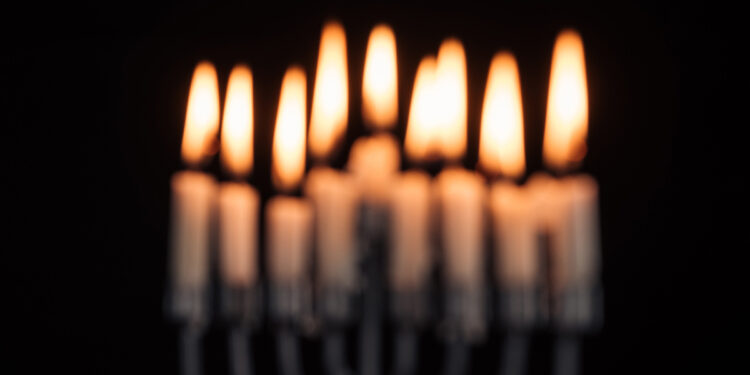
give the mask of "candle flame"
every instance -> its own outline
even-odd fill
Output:
[[[253,163],[253,83],[251,70],[245,65],[240,64],[234,67],[230,74],[224,107],[221,135],[221,160],[225,169],[234,176],[240,178],[245,176],[251,171]]]
[[[460,41],[454,38],[449,38],[442,43],[438,52],[436,76],[437,93],[435,107],[441,141],[441,154],[447,161],[456,161],[464,155],[466,147],[467,134],[467,99],[466,66],[464,49]]]
[[[348,115],[348,88],[347,73],[346,38],[343,26],[337,22],[329,22],[324,26],[321,37],[319,54],[313,98],[310,128],[310,149],[312,156],[318,159],[323,159],[328,156],[344,134],[346,127]]]
[[[581,161],[586,151],[585,141],[588,124],[588,102],[586,72],[583,43],[579,34],[572,30],[564,30],[558,35],[553,52],[543,149],[545,163],[551,168],[562,172]]]
[[[435,98],[436,92],[435,88],[437,61],[433,55],[422,58],[417,70],[411,101],[405,138],[405,150],[407,157],[414,161],[423,161],[438,156],[440,152],[440,139],[436,127],[436,117]]]
[[[398,111],[396,44],[394,32],[388,25],[380,24],[373,28],[369,37],[364,69],[362,99],[362,107],[363,117],[366,123],[373,128],[382,130],[393,128],[397,121]]]
[[[219,104],[218,81],[216,70],[212,63],[203,61],[196,66],[193,75],[188,100],[181,152],[183,161],[194,168],[200,166],[214,151],[219,122]]]
[[[298,66],[288,68],[283,78],[273,141],[273,156],[272,160],[273,182],[278,189],[285,191],[290,191],[297,187],[304,173],[305,163],[305,135],[306,85],[306,78],[304,70]]]
[[[490,67],[483,106],[479,151],[479,162],[482,168],[493,174],[501,174],[513,178],[517,178],[524,173],[525,167],[522,104],[520,83],[516,59],[511,53],[502,52],[495,55]]]

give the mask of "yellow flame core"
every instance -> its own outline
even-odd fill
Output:
[[[241,178],[246,176],[251,171],[253,163],[253,83],[251,70],[246,65],[236,65],[230,74],[224,106],[221,134],[221,160],[224,168],[235,177]]]
[[[212,154],[218,130],[219,120],[219,103],[218,80],[216,70],[212,63],[204,61],[199,63],[194,70],[188,100],[181,152],[183,161],[193,167],[198,167],[206,158]]]
[[[504,51],[495,55],[490,67],[484,100],[481,121],[481,130],[479,148],[479,163],[483,169],[493,174],[501,174],[513,178],[517,178],[525,172],[525,165],[522,102],[520,83],[516,58],[511,54]]]
[[[310,149],[312,156],[318,159],[325,159],[343,136],[346,128],[348,113],[348,92],[346,38],[344,29],[339,22],[329,22],[324,27],[322,32],[313,98],[310,128]]]
[[[436,127],[435,97],[436,93],[435,87],[437,62],[434,56],[427,56],[422,59],[417,70],[411,101],[405,139],[405,150],[407,157],[413,161],[424,161],[438,156],[440,152],[440,139]]]
[[[397,123],[398,109],[397,78],[396,46],[395,35],[389,26],[381,24],[375,27],[370,33],[366,55],[363,80],[362,105],[363,118],[368,125],[375,129],[391,129]]]
[[[586,152],[585,141],[588,124],[588,102],[586,72],[583,43],[579,34],[571,30],[564,30],[558,35],[553,52],[543,149],[545,163],[551,168],[563,171],[581,161]]]
[[[436,101],[434,109],[436,113],[441,142],[441,153],[446,160],[455,161],[461,158],[465,154],[467,135],[467,93],[465,52],[461,42],[451,37],[442,43],[438,52],[436,78]]]
[[[301,67],[293,66],[288,68],[283,78],[273,141],[272,160],[273,182],[276,187],[283,191],[293,190],[300,182],[304,173],[305,163],[305,136],[306,85],[306,76]]]

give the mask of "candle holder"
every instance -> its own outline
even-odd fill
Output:
[[[362,320],[360,327],[360,351],[359,355],[360,375],[380,375],[381,350],[382,308],[384,297],[384,276],[385,258],[387,246],[387,235],[389,216],[388,210],[386,206],[377,202],[366,201],[361,204],[358,225],[359,263],[362,277],[361,282],[360,304]]]
[[[350,288],[328,286],[322,288],[319,292],[318,305],[323,341],[323,362],[327,373],[333,375],[347,375],[352,373],[346,359],[346,331],[348,327],[353,321],[353,313],[354,309],[352,292]]]
[[[260,322],[262,310],[262,288],[256,285],[252,287],[223,285],[221,289],[221,304],[223,317],[229,328],[229,357],[233,375],[248,375],[253,373],[251,349],[249,342],[249,334],[257,327]]]
[[[180,373],[186,375],[198,375],[202,373],[201,337],[209,320],[209,291],[205,288],[172,287],[166,294],[165,303],[165,311],[169,319],[175,323],[179,331],[179,343]]]
[[[391,290],[390,311],[395,323],[395,344],[393,348],[393,366],[392,375],[407,375],[414,374],[417,368],[418,348],[418,331],[422,329],[429,319],[430,305],[430,297],[429,288],[424,287],[408,290]]]
[[[299,332],[312,331],[312,296],[310,283],[300,281],[296,283],[276,283],[271,286],[270,301],[270,313],[274,320],[277,327],[277,338],[278,364],[281,374],[290,375],[297,375],[302,374],[301,358],[298,339]]]

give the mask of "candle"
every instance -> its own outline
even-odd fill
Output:
[[[430,230],[432,206],[430,176],[423,171],[416,169],[412,169],[401,174],[394,180],[391,187],[390,212],[391,216],[390,229],[391,250],[389,261],[389,279],[391,287],[398,293],[404,293],[413,305],[415,296],[424,291],[432,262]],[[433,55],[422,59],[417,69],[408,118],[404,148],[406,157],[410,162],[418,164],[437,157],[439,153],[439,140],[435,125],[434,108],[434,85],[436,61]]]
[[[514,56],[507,52],[500,52],[493,57],[489,70],[481,120],[481,129],[479,149],[479,167],[491,175],[497,175],[509,178],[518,178],[525,172],[522,101],[517,64]],[[535,287],[537,279],[537,238],[532,200],[526,187],[520,187],[509,180],[499,180],[493,184],[490,196],[490,207],[492,214],[495,239],[495,276],[505,290],[530,290]]]
[[[483,246],[484,208],[486,197],[486,188],[482,177],[474,172],[459,168],[452,167],[444,170],[436,177],[434,189],[440,203],[440,237],[443,243],[445,275],[448,285],[465,290],[475,290],[481,288],[483,280],[482,266],[484,262]]]
[[[521,187],[509,181],[498,181],[491,186],[490,203],[493,219],[493,233],[497,236],[495,244],[495,274],[504,289],[532,288],[536,285],[538,277],[537,236],[537,228],[535,220],[533,200],[531,194],[526,187]]]
[[[379,24],[373,28],[370,34],[366,53],[363,78],[362,99],[362,114],[366,124],[376,130],[385,130],[392,129],[396,124],[398,116],[397,68],[395,35],[390,27],[384,24]]]
[[[391,250],[389,262],[389,277],[391,288],[400,291],[416,291],[424,287],[427,280],[431,263],[430,234],[430,178],[426,173],[414,170],[403,173],[394,180],[391,192],[390,208],[391,218],[390,226],[391,240]]]
[[[205,294],[208,281],[209,265],[210,224],[216,192],[216,181],[210,176],[195,169],[174,173],[171,182],[172,190],[171,277],[172,286],[176,295],[187,293]],[[216,71],[211,63],[201,62],[195,68],[189,93],[182,145],[182,159],[189,167],[196,169],[206,162],[210,155],[217,133],[219,118],[219,108],[218,85]],[[175,308],[191,308],[178,302]]]
[[[596,182],[590,177],[582,175],[569,175],[548,186],[547,194],[553,196],[547,199],[550,213],[559,217],[546,220],[549,224],[552,270],[553,313],[558,326],[577,332],[596,327],[600,321],[599,311],[601,303],[599,296],[599,249],[597,204],[598,190]],[[580,165],[586,152],[586,138],[588,127],[588,101],[584,50],[580,34],[571,30],[564,30],[558,35],[553,52],[543,149],[546,167],[563,174]],[[569,351],[567,342],[561,340],[558,352],[561,356]],[[571,358],[560,360],[567,364]]]
[[[355,232],[357,200],[357,191],[351,176],[328,167],[324,165],[339,143],[346,129],[348,112],[348,88],[346,62],[346,41],[343,27],[337,22],[329,22],[324,26],[321,38],[319,56],[315,82],[309,144],[310,153],[320,165],[313,168],[310,172],[304,186],[305,195],[312,201],[315,212],[315,239],[317,275],[322,288],[329,291],[336,290],[351,291],[355,283],[354,236]]]
[[[385,133],[381,133],[368,137],[361,137],[353,143],[350,153],[347,168],[352,174],[364,200],[377,205],[386,205],[388,199],[390,184],[400,168],[400,155],[398,143],[392,135]]]
[[[304,281],[309,264],[310,247],[312,231],[312,208],[305,199],[282,195],[270,199],[266,207],[269,276],[274,283],[284,286],[300,286]],[[297,188],[304,174],[305,154],[305,101],[306,79],[304,71],[298,67],[294,66],[287,69],[283,79],[273,140],[273,154],[272,165],[274,185],[281,191],[289,192]]]
[[[226,285],[247,288],[257,281],[257,240],[259,197],[255,189],[241,180],[248,175],[251,170],[253,161],[253,133],[252,74],[248,66],[238,65],[231,72],[228,85],[223,116],[223,123],[221,133],[221,160],[224,168],[236,181],[222,183],[219,189],[219,224],[220,266],[222,278]]]

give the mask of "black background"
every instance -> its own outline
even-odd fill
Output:
[[[461,4],[455,5],[278,5],[270,9],[257,5],[70,6],[53,8],[36,5],[3,13],[2,112],[5,187],[4,207],[8,245],[3,246],[3,271],[10,281],[3,309],[13,313],[6,323],[15,334],[7,339],[13,348],[0,365],[16,374],[67,369],[80,373],[177,373],[176,339],[162,312],[166,266],[170,174],[181,169],[179,150],[190,77],[197,60],[209,59],[217,65],[222,96],[232,65],[243,61],[253,68],[255,87],[255,166],[250,180],[266,199],[270,194],[270,141],[282,74],[291,63],[302,63],[308,74],[308,90],[311,94],[320,27],[330,16],[341,20],[347,32],[350,78],[350,121],[344,150],[364,131],[360,115],[361,76],[368,33],[378,21],[392,24],[398,43],[400,122],[397,133],[401,138],[416,67],[422,56],[436,52],[442,38],[455,35],[463,41],[467,53],[469,97],[469,146],[464,165],[475,167],[481,102],[490,58],[500,49],[510,49],[518,59],[523,94],[528,172],[542,170],[541,145],[552,47],[557,31],[572,26],[582,33],[586,50],[590,103],[589,151],[582,169],[600,183],[606,317],[603,333],[585,342],[586,373],[654,373],[725,365],[730,349],[714,362],[708,349],[723,346],[717,337],[742,314],[719,293],[732,285],[727,273],[715,267],[729,265],[731,255],[748,249],[747,240],[736,242],[728,234],[741,232],[745,218],[728,224],[715,208],[727,204],[734,211],[740,192],[746,190],[741,174],[731,163],[742,160],[739,131],[747,125],[732,116],[743,101],[727,94],[746,74],[732,75],[729,48],[742,48],[728,39],[739,26],[733,11],[693,7],[499,6]],[[214,373],[225,372],[223,340],[218,329],[207,337],[207,363]],[[267,331],[255,338],[259,370],[270,369],[274,360]],[[493,372],[496,339],[477,352],[476,373]],[[550,356],[543,347],[534,351],[532,370],[541,373]],[[424,355],[428,360],[440,355],[439,347],[429,347]],[[307,343],[308,359],[316,357],[314,343]],[[209,169],[221,176],[216,159]]]

